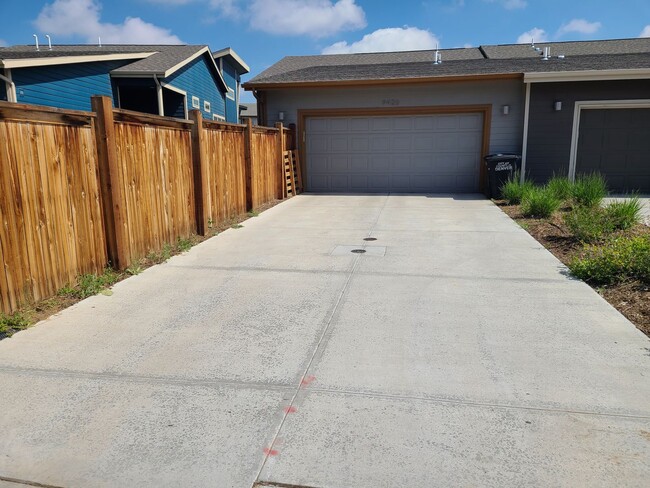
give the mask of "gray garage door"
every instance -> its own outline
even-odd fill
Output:
[[[330,192],[478,192],[482,142],[483,115],[479,113],[463,114],[403,116],[368,116],[308,118],[306,124],[306,186],[309,191]]]
[[[589,109],[581,111],[577,158],[576,159],[576,174],[598,172],[606,177],[610,191],[619,192],[634,190],[650,193],[650,109]]]

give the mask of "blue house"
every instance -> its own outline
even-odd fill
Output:
[[[111,96],[115,107],[148,113],[183,118],[187,118],[190,109],[200,109],[205,119],[238,122],[237,111],[227,110],[232,98],[237,100],[239,91],[239,75],[235,76],[230,87],[225,80],[240,68],[226,60],[219,67],[207,45],[55,45],[38,49],[33,45],[0,48],[0,100],[78,110],[90,110],[90,96],[95,95]]]
[[[213,52],[214,59],[227,85],[226,102],[226,117],[228,121],[238,121],[239,117],[240,101],[241,76],[250,72],[249,66],[239,57],[235,51],[228,47],[219,51]]]

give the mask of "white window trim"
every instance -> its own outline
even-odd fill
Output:
[[[217,120],[218,121],[224,122],[226,121],[225,117],[217,114],[213,114],[213,120]]]
[[[211,105],[210,101],[206,100],[204,100],[203,103],[203,110],[206,112],[211,112]]]
[[[226,96],[227,98],[232,100],[236,100],[235,90],[231,89],[233,88],[228,87],[227,90]]]
[[[193,95],[191,99],[192,103],[192,108],[195,109],[200,109],[200,100],[198,97],[194,96]]]
[[[575,181],[578,144],[580,125],[580,118],[582,110],[599,109],[650,108],[650,99],[639,99],[635,100],[607,100],[585,101],[579,101],[575,102],[571,143],[569,167],[569,174],[568,176],[571,181]]]

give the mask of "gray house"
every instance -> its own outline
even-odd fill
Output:
[[[243,85],[257,96],[260,123],[268,125],[280,121],[297,124],[307,190],[333,192],[411,192],[480,191],[486,178],[481,158],[489,153],[510,152],[522,154],[525,174],[540,182],[554,174],[573,175],[595,171],[604,173],[612,191],[638,190],[650,192],[650,43],[650,39],[548,43],[534,45],[504,45],[434,51],[287,57]]]

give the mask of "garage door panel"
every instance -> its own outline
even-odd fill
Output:
[[[351,118],[349,124],[349,130],[354,131],[367,132],[370,127],[370,122],[368,118]]]
[[[350,150],[354,152],[368,152],[370,148],[370,142],[367,136],[362,137],[356,136],[352,136],[350,140]]]
[[[580,129],[578,137],[578,150],[576,160],[576,175],[597,171],[603,174],[608,183],[609,191],[620,192],[634,190],[650,193],[650,157],[650,109],[644,108],[625,109],[616,108],[612,109],[583,109],[580,114]]]
[[[410,152],[412,148],[412,139],[410,135],[406,135],[402,136],[394,136],[390,137],[390,151],[397,151]]]
[[[369,159],[369,155],[354,155],[350,157],[350,165],[349,167],[351,172],[367,172],[370,168]]]
[[[312,119],[308,119],[307,130],[312,134],[318,132],[327,132],[329,119],[321,119],[316,118]]]
[[[478,114],[437,115],[399,116],[340,117],[345,123],[335,122],[336,117],[326,118],[328,124],[312,124],[308,118],[307,129],[307,189],[315,191],[420,192],[478,191],[483,129],[483,116]],[[348,131],[342,132],[338,130],[345,127]]]

